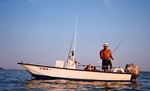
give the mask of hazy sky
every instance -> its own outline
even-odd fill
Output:
[[[75,15],[78,14],[79,16],[78,20],[77,41],[76,58],[80,63],[84,64],[88,64],[101,65],[96,62],[101,61],[99,57],[99,52],[103,47],[103,43],[108,42],[110,47],[109,48],[113,51],[120,41],[129,33],[131,34],[128,37],[118,48],[113,55],[115,59],[113,62],[113,66],[120,66],[124,68],[127,63],[133,63],[140,66],[141,70],[150,71],[150,22],[150,0],[0,0],[0,67],[12,69],[22,69],[22,67],[16,63],[22,61],[31,63],[49,65],[55,65],[55,60],[62,60],[66,61],[73,33],[75,26]]]

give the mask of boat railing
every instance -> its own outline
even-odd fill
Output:
[[[107,73],[108,72],[115,72],[124,73],[125,72],[123,68],[119,67],[115,67],[107,66],[100,66],[90,65],[92,64],[88,65],[84,65],[80,64],[76,67],[78,68],[84,67],[84,71],[85,70],[94,71],[99,71],[97,70],[101,71],[105,71],[101,68],[104,67],[108,67]],[[87,67],[90,66],[90,68]],[[91,68],[91,66],[92,66],[92,67]],[[83,69],[83,68],[82,68],[82,69]]]
[[[108,67],[110,66],[97,66],[93,65],[93,66],[101,68],[104,67]],[[78,67],[81,66],[85,67],[89,65],[80,65],[82,64],[78,65]],[[118,67],[110,67],[112,68],[120,68]]]

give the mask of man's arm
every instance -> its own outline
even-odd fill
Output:
[[[102,51],[100,51],[99,55],[100,53],[100,59],[104,58],[103,57]]]
[[[110,50],[110,57],[113,61],[114,59],[112,55],[112,52]]]

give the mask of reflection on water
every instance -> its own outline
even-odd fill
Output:
[[[1,70],[0,73],[0,91],[115,91],[113,90],[118,91],[122,90],[125,91],[132,91],[136,90],[141,91],[149,91],[150,87],[150,72],[141,72],[140,77],[139,76],[137,80],[139,82],[134,83],[126,82],[101,82],[97,81],[93,82],[77,81],[61,80],[33,80],[32,77],[26,70]],[[32,80],[30,80],[31,78]]]
[[[108,91],[117,90],[127,90],[134,89],[134,90],[136,89],[137,90],[141,88],[139,84],[140,83],[135,83],[133,84],[129,82],[101,82],[97,81],[93,82],[77,81],[61,80],[30,80],[28,84],[27,83],[27,88],[32,89],[39,89],[49,91],[72,91],[83,90],[81,91],[86,90],[86,91],[97,90]]]

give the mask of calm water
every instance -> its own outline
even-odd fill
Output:
[[[28,90],[33,91],[37,90],[44,91],[121,91],[119,90],[126,91],[134,91],[132,90],[141,91],[150,91],[150,72],[141,72],[141,74],[139,78],[137,79],[137,83],[133,84],[132,84],[129,82],[86,82],[78,81],[60,80],[33,80],[33,79],[29,73],[25,70],[0,70],[0,91],[17,91],[15,90],[24,91]]]

